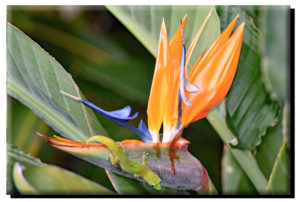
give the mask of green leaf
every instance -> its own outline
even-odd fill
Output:
[[[113,194],[113,192],[102,186],[84,178],[76,174],[61,168],[44,163],[37,159],[13,146],[7,145],[7,179],[11,184],[15,184],[19,191],[24,194],[74,194],[78,193],[85,194]]]
[[[261,137],[266,133],[266,128],[276,124],[279,111],[279,106],[276,100],[272,99],[269,93],[266,91],[261,73],[261,55],[259,46],[261,42],[260,33],[254,25],[249,17],[245,16],[243,10],[235,6],[223,6],[218,8],[218,12],[220,16],[222,28],[223,30],[235,16],[239,14],[239,19],[237,25],[244,21],[245,25],[244,35],[241,53],[238,68],[232,85],[226,100],[226,107],[227,111],[226,118],[227,124],[232,132],[238,139],[238,147],[252,150],[261,143]]]
[[[282,132],[282,128],[280,123],[278,123],[275,127],[269,128],[267,129],[266,134],[266,135],[262,137],[262,142],[257,148],[256,155],[256,160],[261,170],[266,178],[268,179],[270,175],[277,156],[283,142]]]
[[[24,153],[20,155],[21,164],[18,159],[18,152],[13,152],[17,159],[15,159],[16,163],[14,163],[13,170],[13,176],[14,182],[18,190],[23,194],[114,194],[113,192],[99,185],[76,174],[61,168],[39,162],[35,163],[23,162]],[[32,158],[31,156],[26,158]],[[37,161],[33,159],[32,161]]]
[[[192,41],[210,10],[214,6],[106,6],[111,13],[117,17],[148,50],[152,55],[156,56],[157,51],[157,47],[162,19],[164,19],[168,32],[168,37],[170,41],[180,24],[180,20],[187,14],[186,29],[184,33],[186,41],[186,47],[189,47]],[[219,20],[215,10],[214,10],[198,42],[197,46],[191,59],[191,63],[195,62],[202,52],[209,47],[218,36],[220,32],[219,29]]]
[[[15,162],[18,162],[17,161],[23,164],[28,164],[41,165],[45,165],[38,159],[34,158],[28,154],[27,154],[20,150],[16,147],[12,146],[8,144],[7,147],[7,180],[10,184],[14,185],[14,183],[12,175],[13,165],[14,167]]]
[[[83,105],[66,98],[60,94],[60,90],[76,95],[80,94],[78,88],[68,73],[61,67],[59,63],[36,44],[22,33],[21,31],[9,24],[7,26],[7,54],[8,68],[7,83],[8,93],[20,101],[36,113],[47,123],[58,132],[65,136],[74,140],[84,141],[93,134],[101,134],[106,135],[104,130],[95,117],[91,110],[83,108]]]
[[[18,189],[24,194],[28,194],[24,188],[23,184],[27,183],[29,185],[40,194],[86,194],[111,195],[115,193],[106,188],[101,186],[74,173],[58,167],[49,165],[44,166],[28,165],[23,167],[17,162],[14,167],[14,174],[16,170],[20,171],[14,175],[14,179]]]
[[[279,152],[277,157],[270,177],[268,183],[266,190],[266,193],[271,194],[281,194],[279,195],[286,194],[286,195],[290,194],[290,166],[290,157],[286,142],[284,142]]]
[[[17,188],[22,194],[35,195],[39,194],[39,192],[27,182],[22,173],[22,169],[24,169],[23,165],[22,167],[18,162],[16,163],[15,164],[13,170],[13,177],[15,184]]]

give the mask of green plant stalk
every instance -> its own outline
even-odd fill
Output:
[[[207,116],[207,118],[210,123],[216,131],[222,140],[232,153],[234,157],[240,165],[247,175],[257,190],[260,194],[264,194],[267,186],[267,181],[262,172],[259,168],[257,164],[257,163],[252,155],[249,151],[233,148],[231,148],[230,144],[232,144],[233,136],[233,135],[229,133],[229,129],[227,128],[225,123],[218,113],[213,109],[211,109],[211,111]]]
[[[43,117],[48,117],[51,122],[59,128],[66,134],[72,138],[73,139],[77,139],[77,141],[79,136],[81,141],[86,141],[86,136],[74,127],[61,117],[54,114],[52,110],[50,110],[47,106],[35,99],[27,93],[26,92],[21,86],[12,81],[10,77],[7,77],[7,84],[8,94],[14,97],[18,97],[20,101],[21,100],[28,106],[35,106],[35,111],[41,113],[42,118]]]
[[[214,108],[212,108],[208,114],[206,118],[214,127],[214,128],[219,135],[223,134],[222,135],[221,139],[222,139],[224,143],[233,145],[237,145],[238,141],[236,137],[230,133],[230,132],[225,123],[224,123],[222,118]]]

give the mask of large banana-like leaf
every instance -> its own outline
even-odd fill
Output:
[[[219,6],[218,11],[220,16],[222,28],[226,27],[233,17],[239,14],[239,19],[238,23],[245,21],[245,28],[242,48],[237,72],[231,88],[227,96],[226,103],[227,112],[226,119],[228,125],[232,132],[238,139],[239,147],[253,150],[258,145],[261,143],[261,138],[265,133],[267,127],[274,126],[277,122],[279,111],[279,106],[277,101],[272,98],[265,88],[261,71],[261,55],[259,47],[261,38],[259,32],[249,17],[245,16],[241,8],[234,6]]]
[[[95,117],[91,110],[85,108],[79,103],[74,102],[62,96],[59,91],[62,90],[80,96],[82,96],[78,88],[72,79],[71,75],[66,72],[57,61],[44,51],[36,44],[16,28],[9,24],[7,26],[7,59],[8,63],[7,74],[7,86],[9,95],[16,98],[36,113],[52,127],[66,137],[79,141],[84,141],[93,134],[99,134],[106,135],[104,130]]]

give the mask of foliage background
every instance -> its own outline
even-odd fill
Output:
[[[127,105],[131,105],[134,111],[138,111],[142,119],[146,121],[146,113],[147,101],[150,90],[153,72],[155,64],[155,59],[143,46],[104,6],[7,6],[8,21],[17,27],[39,44],[63,66],[72,76],[87,99],[107,110],[113,110],[121,108]],[[252,21],[261,34],[261,44],[259,52],[261,59],[263,80],[266,88],[280,103],[282,112],[284,106],[289,104],[289,67],[288,38],[289,34],[288,13],[288,7],[268,7],[248,6],[246,7],[239,7]],[[38,158],[43,162],[60,166],[99,183],[112,190],[114,189],[103,169],[98,169],[93,165],[51,147],[34,134],[37,130],[44,134],[56,134],[53,130],[31,111],[12,97],[8,96],[8,121],[7,142]],[[233,180],[226,174],[226,161],[235,161],[226,155],[223,144],[217,133],[207,119],[201,119],[184,130],[183,137],[190,141],[189,151],[203,163],[219,193],[233,190],[229,182]],[[262,142],[253,153],[264,176],[268,179],[283,140],[282,135],[282,113],[280,113],[278,123],[273,127],[267,129],[266,135],[262,137]],[[110,136],[117,141],[125,139],[140,139],[137,135],[122,127],[96,114],[97,117]],[[240,184],[233,194],[254,194],[258,193],[247,176],[237,164],[240,178],[236,183]],[[222,24],[224,7],[216,7]],[[8,182],[8,193],[18,193],[14,186]],[[137,125],[140,120],[133,120],[130,124]],[[127,88],[122,88],[120,84],[125,83]],[[236,161],[230,164],[235,165]]]

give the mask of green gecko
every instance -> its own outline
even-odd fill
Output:
[[[125,154],[112,139],[108,138],[109,137],[101,136],[97,135],[92,137],[87,140],[87,143],[94,141],[96,142],[100,142],[106,145],[112,153],[109,157],[112,164],[113,166],[117,163],[119,163],[121,167],[125,172],[132,173],[134,174],[134,177],[142,177],[149,185],[153,186],[156,190],[161,190],[160,180],[159,176],[149,169],[146,165],[146,161],[145,154],[143,154],[142,160],[142,164],[137,161],[128,158]]]

